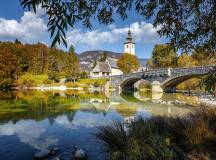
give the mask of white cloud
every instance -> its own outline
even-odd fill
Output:
[[[80,29],[75,29],[67,33],[67,41],[69,44],[73,44],[75,45],[79,44],[88,45],[91,47],[96,47],[106,43],[114,43],[124,39],[126,36],[129,29],[129,27],[125,27],[119,28],[114,25],[111,25],[107,27],[107,31],[104,31],[100,29],[84,32]],[[159,42],[161,39],[157,32],[158,29],[154,28],[152,24],[150,23],[143,22],[139,23],[137,22],[133,22],[130,27],[134,38],[135,42],[150,43],[152,43]]]
[[[53,137],[46,136],[46,137],[41,139],[42,135],[44,134],[46,130],[43,126],[38,123],[34,121],[30,120],[25,121],[21,120],[16,123],[9,122],[5,124],[0,125],[0,136],[10,136],[15,135],[19,138],[20,142],[25,143],[39,150],[45,150],[51,146],[55,145],[58,143],[58,139]]]
[[[45,22],[43,18],[41,17],[44,15],[44,11],[43,10],[39,8],[37,12],[37,14],[35,14],[31,12],[24,12],[24,15],[22,16],[20,21],[14,20],[9,20],[2,18],[0,18],[0,40],[4,40],[12,41],[16,38],[17,38],[23,42],[28,43],[35,43],[39,41],[42,42],[46,41],[47,38],[49,38],[49,35],[47,31],[47,27]]]
[[[49,40],[50,36],[47,30],[47,26],[44,17],[45,13],[43,9],[39,8],[38,7],[37,14],[35,14],[32,12],[26,11],[19,21],[17,20],[9,20],[4,18],[0,18],[0,40],[7,41],[13,41],[17,38],[25,43],[35,43],[39,42],[48,43],[52,40]],[[118,27],[114,24],[105,27],[101,27],[100,29],[85,31],[76,28],[71,30],[67,32],[67,40],[68,44],[79,45],[92,48],[100,48],[102,44],[106,44],[109,43],[113,44],[120,41],[123,42],[126,37],[129,27]],[[157,33],[157,29],[153,27],[152,23],[140,22],[133,22],[130,26],[134,39],[135,43],[158,43],[161,39]]]
[[[95,115],[90,113],[89,112],[90,116],[86,116],[87,113],[86,112],[84,117],[84,114],[80,113],[80,115],[83,117],[74,117],[74,120],[71,122],[69,122],[68,118],[65,116],[60,116],[55,119],[55,122],[60,125],[64,126],[65,128],[74,129],[78,129],[80,127],[90,128],[94,128],[98,126],[105,125],[107,124],[107,122],[105,119],[104,121],[102,120],[98,121],[97,116],[99,115]],[[88,118],[91,117],[90,119]]]

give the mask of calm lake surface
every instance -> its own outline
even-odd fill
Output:
[[[152,116],[183,116],[194,110],[194,108],[188,105],[160,104],[154,102],[160,99],[166,101],[180,100],[189,103],[196,101],[196,97],[187,97],[180,94],[150,94],[139,92],[128,94],[120,94],[116,93],[110,94],[96,93],[86,93],[77,91],[57,92],[28,91],[24,92],[0,92],[0,159],[5,160],[29,160],[33,159],[33,155],[38,151],[53,147],[57,147],[60,148],[60,156],[63,160],[67,160],[71,159],[71,154],[73,146],[79,146],[85,150],[90,160],[102,160],[107,158],[103,144],[95,138],[94,133],[96,133],[99,126],[107,125],[114,121],[121,121],[126,117],[135,115],[139,115],[145,118]]]

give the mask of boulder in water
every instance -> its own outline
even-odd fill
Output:
[[[35,160],[41,160],[47,158],[51,156],[50,153],[50,151],[48,150],[42,150],[44,151],[40,151],[35,154],[34,157]]]
[[[54,156],[58,153],[59,149],[57,148],[53,148],[49,150],[48,149],[37,152],[34,156],[34,159],[37,160],[42,160],[48,158],[52,156]]]
[[[76,160],[87,160],[87,156],[84,150],[76,146],[74,149],[73,154],[73,158],[71,159]]]

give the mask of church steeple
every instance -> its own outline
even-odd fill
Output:
[[[126,40],[126,42],[124,44],[124,53],[128,53],[134,55],[135,55],[135,42],[134,44],[131,31],[129,28],[128,34]]]

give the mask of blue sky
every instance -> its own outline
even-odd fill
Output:
[[[137,15],[132,11],[127,19],[123,22],[117,15],[115,18],[115,22],[111,25],[107,26],[98,24],[97,21],[93,20],[93,27],[91,30],[85,28],[79,24],[73,29],[67,30],[67,41],[69,45],[72,44],[76,47],[75,48],[78,53],[89,50],[107,50],[122,53],[123,51],[123,44],[127,35],[127,32],[130,26],[134,40],[136,44],[136,55],[140,58],[150,58],[152,50],[155,44],[161,43],[165,43],[167,41],[165,39],[160,37],[157,33],[157,29],[153,28],[151,21],[146,21],[141,17]],[[19,0],[5,0],[0,2],[0,41],[13,41],[16,37],[24,43],[33,43],[42,42],[50,45],[51,41],[49,37],[49,33],[47,32],[46,21],[43,10],[39,9],[36,15],[33,13],[28,11],[24,11],[20,5]],[[62,49],[67,50],[66,48],[62,47]]]

